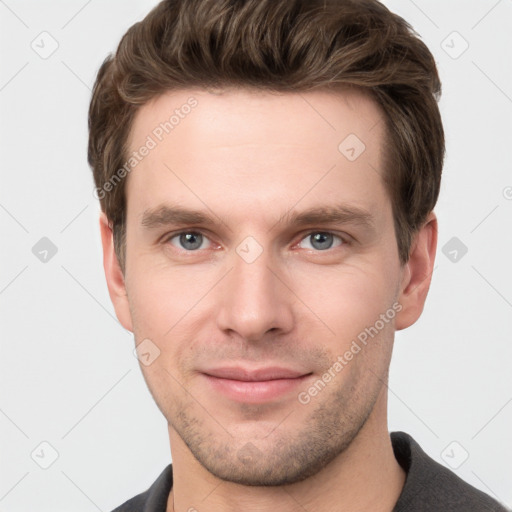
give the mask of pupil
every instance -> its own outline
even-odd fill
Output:
[[[329,249],[332,244],[332,235],[328,233],[317,233],[313,235],[313,239],[312,244],[315,248],[320,249]]]
[[[185,233],[180,235],[180,241],[183,246],[188,249],[196,249],[201,246],[202,240],[202,235],[199,233]]]

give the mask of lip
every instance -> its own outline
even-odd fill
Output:
[[[300,377],[307,374],[307,372],[300,371],[279,367],[267,367],[251,370],[240,367],[222,367],[209,370],[202,372],[208,375],[219,378],[234,380],[249,382],[260,381],[265,381],[281,379],[291,379]]]
[[[251,370],[238,367],[221,367],[202,372],[204,376],[213,390],[234,401],[246,403],[259,403],[271,401],[290,393],[303,384],[306,379],[310,377],[311,373],[278,367],[269,367]]]

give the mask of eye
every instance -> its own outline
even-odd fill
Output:
[[[194,252],[202,249],[206,249],[210,247],[211,243],[207,237],[201,233],[196,231],[184,231],[168,237],[166,241],[177,248],[189,252]],[[340,237],[330,232],[320,231],[316,231],[310,233],[299,242],[299,247],[307,249],[312,249],[316,251],[324,251],[348,243]],[[304,246],[305,242],[309,245]]]
[[[166,240],[172,245],[180,249],[183,249],[187,251],[195,251],[198,249],[204,249],[207,247],[202,247],[204,242],[208,241],[208,238],[201,233],[193,231],[186,231],[171,236]]]
[[[309,233],[300,243],[299,246],[305,242],[303,241],[309,241],[310,245],[309,247],[303,247],[301,248],[312,249],[322,251],[332,248],[336,238],[340,241],[334,246],[336,247],[346,243],[341,237],[329,232],[318,231]]]

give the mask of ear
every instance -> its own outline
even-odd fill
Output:
[[[438,228],[436,216],[432,210],[423,226],[417,233],[412,243],[409,260],[403,268],[403,272],[398,301],[402,305],[402,309],[396,316],[395,330],[399,330],[404,329],[414,324],[421,315],[430,285],[436,253]]]
[[[117,318],[125,329],[133,332],[132,322],[125,284],[125,280],[118,261],[114,248],[113,234],[107,218],[104,212],[101,212],[99,221],[103,251],[103,263],[109,294],[115,310]]]

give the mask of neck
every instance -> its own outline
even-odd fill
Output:
[[[392,512],[405,482],[406,474],[395,459],[387,426],[386,413],[387,404],[386,395],[382,392],[369,418],[347,449],[319,472],[303,481],[288,485],[272,487],[246,486],[218,479],[206,470],[193,456],[176,432],[169,426],[173,460],[173,488],[168,498],[167,512],[182,512],[207,510],[211,512],[233,512],[244,510],[263,512],[279,510],[283,512],[302,512],[307,509],[322,512],[360,512],[368,510],[375,512]]]

